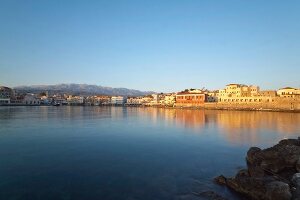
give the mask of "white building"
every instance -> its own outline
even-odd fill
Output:
[[[172,94],[166,94],[164,97],[163,101],[163,105],[168,106],[174,106],[174,105],[176,101],[176,94],[174,93],[170,93]]]
[[[30,105],[40,105],[40,99],[33,94],[29,93],[25,95],[23,100],[23,104]]]
[[[282,88],[277,91],[277,95],[279,95],[281,97],[291,97],[300,96],[300,89],[289,87],[284,87],[286,88]]]
[[[69,96],[67,99],[67,103],[70,105],[83,105],[84,103],[84,97],[78,96]]]
[[[122,96],[112,96],[111,99],[111,104],[114,105],[122,105],[126,102],[126,98]]]
[[[142,105],[142,98],[140,97],[129,97],[131,98],[127,98],[126,104],[129,105]]]

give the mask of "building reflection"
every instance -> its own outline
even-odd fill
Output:
[[[137,123],[136,119],[141,120],[145,123],[160,124],[170,127],[174,127],[186,129],[186,133],[192,133],[201,134],[204,132],[218,134],[230,143],[241,144],[257,144],[266,137],[273,137],[277,134],[276,138],[287,138],[300,136],[300,113],[261,112],[257,111],[233,111],[211,110],[165,109],[167,108],[138,107],[93,107],[67,106],[62,108],[50,107],[2,107],[0,114],[0,126],[6,127],[20,120],[26,120],[30,115],[30,119],[35,119],[35,123],[49,123],[49,120],[59,121],[61,126],[67,125],[69,121],[74,121],[83,126],[87,126],[91,123],[101,123],[100,119],[122,120],[127,117],[133,120],[130,122]]]
[[[211,110],[199,110],[177,109],[142,108],[138,113],[149,118],[152,123],[164,122],[165,124],[188,129],[195,133],[201,134],[205,128],[212,128],[224,137],[228,142],[239,144],[257,144],[264,137],[269,137],[265,134],[272,133],[278,133],[280,138],[293,137],[300,135],[300,114],[298,113],[265,112],[253,111],[233,111]]]

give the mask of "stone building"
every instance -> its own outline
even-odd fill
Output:
[[[259,94],[259,96],[272,97],[276,97],[277,96],[277,92],[274,90],[263,90],[265,91],[260,91]]]
[[[176,104],[174,104],[178,107],[192,107],[203,106],[207,95],[203,93],[195,93],[187,91],[185,91],[177,93],[176,98]]]
[[[254,86],[252,85],[248,86],[243,84],[228,84],[225,89],[219,90],[219,93],[217,94],[219,103],[220,102],[253,102],[258,101],[260,100],[259,96],[260,89],[258,86]]]
[[[288,87],[284,87],[286,88],[282,88],[277,91],[278,96],[283,97],[297,97],[295,96],[299,97],[300,95],[300,89],[296,88]]]

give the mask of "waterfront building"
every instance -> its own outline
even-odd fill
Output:
[[[247,88],[250,90],[250,96],[255,96],[259,95],[260,91],[260,87],[251,85]]]
[[[150,95],[152,96],[152,99],[149,104],[151,106],[158,106],[163,104],[164,96],[166,96],[162,93],[160,94],[154,94]]]
[[[203,106],[206,99],[206,94],[205,94],[201,92],[194,92],[188,91],[184,91],[176,94],[176,103],[175,105],[179,107],[192,107]]]
[[[281,97],[292,97],[292,98],[296,97],[300,97],[300,89],[296,88],[288,87],[284,87],[286,88],[282,88],[277,91],[277,94]]]
[[[10,104],[13,105],[22,105],[24,101],[23,102],[24,98],[25,95],[15,95],[12,99],[11,97]]]
[[[112,96],[111,99],[111,104],[114,105],[124,105],[126,101],[126,98],[122,96]]]
[[[58,97],[54,99],[54,103],[62,105],[67,105],[68,103],[66,99],[62,97]]]
[[[23,104],[28,105],[40,105],[41,103],[40,97],[39,99],[35,94],[29,93],[28,93],[24,96],[23,100]]]
[[[40,97],[41,104],[45,105],[49,105],[51,102],[52,101],[48,98],[49,97],[45,95]]]
[[[69,97],[62,94],[57,94],[53,95],[50,99],[48,96],[48,104],[52,104],[50,103],[55,104],[66,105],[68,104],[67,99]]]
[[[219,90],[218,95],[217,93],[218,102],[253,102],[258,101],[260,100],[259,95],[260,89],[258,86],[254,86],[252,85],[248,86],[243,84],[228,84],[225,89]]]
[[[158,94],[152,94],[151,96],[153,97],[152,102],[154,103],[158,103],[159,98]]]
[[[165,95],[163,100],[162,105],[167,106],[174,106],[176,101],[176,94],[172,93],[171,94],[167,94]]]
[[[99,103],[99,105],[105,105],[110,104],[111,98],[108,96],[99,96],[98,95],[97,100]]]
[[[257,86],[252,86],[254,85],[249,86],[242,84],[228,84],[227,86],[226,84],[225,93],[224,91],[225,95],[223,96],[232,97],[248,97],[256,95],[259,93],[259,87]]]
[[[260,91],[259,94],[259,96],[270,97],[276,97],[277,96],[277,92],[274,90],[263,90],[265,91]]]
[[[85,105],[94,106],[105,105],[110,103],[110,97],[108,96],[89,96],[87,97],[86,97],[85,101]]]
[[[93,104],[96,106],[97,106],[110,103],[110,97],[108,96],[94,96],[93,100]]]
[[[84,105],[91,106],[93,106],[96,102],[96,96],[89,96],[85,98]]]
[[[84,97],[80,96],[72,96],[70,95],[67,99],[68,106],[69,105],[83,105],[84,103]]]
[[[102,96],[87,96],[84,101],[84,105],[91,106],[96,106],[105,105],[110,103],[110,97],[108,96],[104,96],[100,95]]]
[[[126,105],[127,105],[131,106],[129,105],[134,106],[142,105],[143,101],[142,103],[142,97],[129,97],[128,99],[127,97]]]
[[[0,105],[4,105],[12,103],[11,102],[11,98],[14,98],[14,92],[11,88],[3,86],[0,86]]]
[[[149,95],[142,97],[142,101],[141,99],[143,105],[145,105],[150,104],[150,103],[153,99],[154,98],[150,95]]]
[[[218,102],[219,92],[220,91],[214,91],[210,92],[207,92],[207,96],[206,101],[209,102]]]

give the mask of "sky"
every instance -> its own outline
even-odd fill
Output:
[[[250,85],[258,85],[263,89],[277,89],[285,86],[300,87],[300,1],[264,0],[193,0],[104,0],[88,0],[25,0],[0,0],[0,85],[10,86],[70,83],[81,83],[115,87],[123,87],[148,91],[166,92],[177,91],[187,88],[195,88],[220,89],[231,83],[240,83]]]

